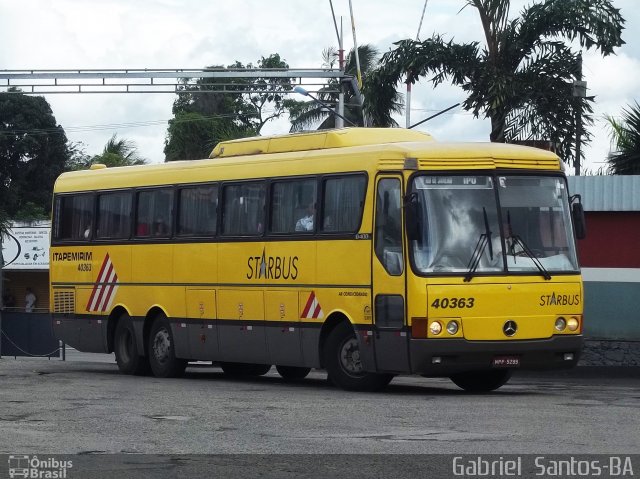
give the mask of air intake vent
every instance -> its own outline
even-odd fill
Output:
[[[73,314],[75,311],[75,290],[72,289],[68,290],[64,290],[54,291],[54,313],[68,313]]]

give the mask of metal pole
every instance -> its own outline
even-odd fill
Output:
[[[342,82],[340,82],[340,91],[338,97],[337,114],[335,118],[335,128],[344,128],[344,122],[341,117],[344,117],[344,87]],[[342,16],[341,18],[340,32],[339,39],[339,68],[344,76],[344,64],[343,33],[342,20]]]
[[[573,96],[577,98],[576,105],[577,105],[575,115],[576,143],[576,148],[574,162],[574,172],[576,176],[580,176],[581,148],[582,124],[582,98],[586,98],[586,82],[582,81],[582,56],[580,52],[578,59],[578,70],[576,76],[577,80],[573,82]]]
[[[353,38],[354,46],[354,52],[356,63],[356,76],[358,84],[358,87],[361,91],[363,86],[362,79],[362,75],[359,58],[359,54],[357,41],[356,36],[356,30],[354,14],[353,13],[352,0],[349,0],[349,5]],[[365,116],[364,109],[361,104],[361,110],[363,126],[367,127],[367,122]]]
[[[410,112],[411,102],[411,83],[408,78],[406,85],[406,106],[405,104],[406,111],[406,128],[409,129],[411,124]]]

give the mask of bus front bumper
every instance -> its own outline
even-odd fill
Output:
[[[504,368],[535,370],[567,369],[575,366],[579,359],[583,343],[583,335],[559,335],[546,339],[498,341],[470,341],[463,339],[410,339],[411,372],[428,376],[448,376],[458,372]]]

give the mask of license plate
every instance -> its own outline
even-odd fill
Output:
[[[492,366],[498,368],[511,368],[520,366],[520,358],[516,356],[498,356],[493,358]]]

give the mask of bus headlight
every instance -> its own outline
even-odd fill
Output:
[[[572,317],[567,320],[567,328],[571,331],[576,331],[579,327],[579,322],[577,318],[573,317]]]
[[[567,322],[564,317],[558,317],[555,322],[555,329],[560,332],[564,330],[566,328],[567,324]]]
[[[452,320],[448,322],[446,327],[447,331],[450,335],[454,335],[458,332],[459,328],[459,325],[457,321],[453,320]]]
[[[429,327],[431,334],[435,335],[439,335],[442,331],[442,325],[439,321],[435,321],[431,323]]]

